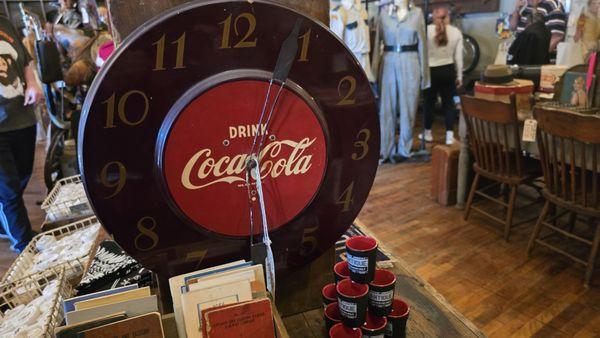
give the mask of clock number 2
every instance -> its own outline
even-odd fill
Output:
[[[354,105],[356,101],[355,95],[357,83],[356,79],[352,76],[349,75],[341,79],[338,85],[338,94],[342,99],[336,104],[339,106]],[[345,93],[342,92],[345,88]]]
[[[126,181],[126,168],[121,162],[115,161],[106,164],[102,169],[100,175],[100,182],[104,187],[114,189],[114,191],[108,196],[104,199],[109,199],[114,197],[120,193],[125,185]],[[111,169],[115,167],[118,174],[116,181],[114,173]]]
[[[159,241],[159,237],[155,230],[157,226],[157,223],[155,219],[151,217],[143,217],[138,221],[137,226],[139,233],[134,240],[134,244],[136,249],[143,252],[152,250],[158,245]]]
[[[361,160],[366,157],[369,152],[369,147],[368,142],[370,139],[371,135],[371,131],[368,129],[361,129],[357,135],[357,139],[358,139],[354,144],[355,148],[360,148],[361,152],[360,153],[356,152],[352,154],[351,158],[355,161],[357,161]],[[362,140],[361,138],[362,135]]]
[[[236,37],[241,35],[241,33],[238,29],[238,24],[240,20],[244,19],[248,24],[248,29],[242,39],[233,46],[233,48],[249,48],[256,47],[258,38],[257,40],[256,36],[252,41],[250,39],[254,33],[257,24],[256,19],[254,15],[250,13],[242,13],[233,20],[232,13],[227,17],[228,18],[219,24],[224,26],[223,27],[222,39],[220,49],[226,49],[231,48],[231,37],[232,19],[233,21],[233,26]]]
[[[300,253],[301,256],[307,256],[313,253],[317,249],[318,241],[315,235],[316,231],[320,228],[316,225],[315,227],[305,228],[303,233],[302,242],[302,247]]]
[[[346,212],[350,211],[351,206],[353,203],[353,196],[354,180],[344,191],[341,195],[336,203],[336,204],[341,205],[342,205],[342,212]]]
[[[115,112],[116,112],[120,121],[129,126],[136,126],[142,123],[147,117],[149,110],[149,99],[144,92],[137,90],[131,90],[124,94],[118,101],[118,106],[117,103],[117,98],[115,92],[108,100],[101,102],[107,106],[106,115],[106,122],[105,129],[115,128]],[[143,101],[143,108],[137,118],[135,119],[128,117],[128,113],[127,106],[128,100],[135,96],[140,97]]]
[[[156,59],[154,71],[159,71],[166,70],[164,63],[165,52],[166,46],[166,36],[163,34],[161,38],[157,41],[151,45],[156,46]],[[184,32],[179,38],[171,43],[172,44],[177,45],[176,56],[176,60],[175,65],[173,69],[185,69],[184,60],[186,37],[186,33]]]

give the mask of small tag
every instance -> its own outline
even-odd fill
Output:
[[[522,141],[527,142],[535,142],[536,140],[537,125],[537,121],[534,119],[526,119],[524,123]]]

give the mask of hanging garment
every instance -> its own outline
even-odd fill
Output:
[[[379,75],[381,92],[380,113],[381,137],[381,160],[389,159],[396,155],[408,158],[411,154],[413,142],[413,131],[420,93],[421,89],[430,88],[430,77],[428,61],[427,42],[425,35],[425,24],[423,14],[420,8],[414,6],[403,19],[399,20],[395,12],[382,11],[377,27],[377,37],[375,43],[375,54],[373,60],[373,67],[374,73]],[[395,131],[399,121],[400,137],[395,148]],[[379,68],[381,62],[381,73]]]
[[[369,82],[375,82],[375,77],[371,71],[370,53],[371,49],[370,44],[370,35],[368,23],[368,15],[362,6],[358,7],[355,3],[349,10],[341,5],[333,8],[330,14],[330,28],[345,44],[355,56],[365,71]]]

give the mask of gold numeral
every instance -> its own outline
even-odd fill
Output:
[[[116,95],[114,92],[108,100],[101,102],[107,105],[107,113],[105,129],[110,128],[115,128],[115,108],[117,108],[118,117],[125,125],[134,126],[141,124],[147,117],[149,110],[149,99],[144,92],[137,90],[131,90],[123,95],[119,100],[116,106]],[[144,102],[143,113],[136,119],[129,119],[127,116],[127,112],[126,108],[128,100],[134,95],[142,98]]]
[[[195,269],[199,269],[202,263],[208,252],[208,250],[199,250],[201,251],[196,251],[187,253],[185,258],[185,262],[197,262]]]
[[[159,71],[166,70],[164,63],[164,59],[166,44],[166,38],[164,33],[161,38],[157,41],[152,44],[156,46],[156,59],[154,71]],[[172,44],[177,45],[176,56],[176,61],[174,69],[185,69],[184,59],[186,36],[185,31],[181,36],[181,37],[171,43]]]
[[[115,161],[106,164],[101,171],[100,176],[100,181],[103,186],[107,188],[113,188],[115,189],[113,193],[104,199],[109,199],[114,197],[120,193],[125,185],[126,181],[126,168],[121,162]],[[111,167],[115,167],[118,172],[118,176],[116,180],[114,178],[114,174],[108,172]]]
[[[247,48],[256,47],[258,39],[256,37],[252,40],[250,40],[255,31],[257,23],[254,15],[250,13],[243,13],[238,15],[233,22],[235,36],[238,37],[242,35],[242,34],[238,28],[238,24],[240,20],[245,19],[248,23],[248,29],[240,41],[233,46],[233,48]],[[223,34],[220,49],[226,49],[231,48],[231,33],[232,19],[233,17],[231,13],[227,18],[227,19],[219,23],[223,25]]]
[[[139,220],[137,224],[137,228],[140,233],[135,237],[134,244],[136,249],[140,251],[149,251],[153,249],[158,245],[159,241],[159,237],[154,230],[156,229],[157,225],[156,220],[151,217],[144,217]]]
[[[344,97],[336,104],[340,106],[351,105],[356,104],[356,98],[354,97],[357,83],[356,79],[352,76],[346,76],[339,81],[338,88],[338,93],[340,97]],[[345,83],[347,83],[349,87],[347,89],[345,94],[342,93],[343,88]]]
[[[357,139],[359,139],[354,143],[354,147],[362,149],[360,155],[356,152],[351,155],[353,156],[351,156],[353,160],[357,161],[361,160],[366,157],[369,152],[369,147],[368,142],[370,139],[371,135],[371,131],[368,129],[361,129],[357,135]],[[360,140],[361,135],[364,135],[364,139]]]
[[[300,253],[301,256],[307,256],[313,253],[317,249],[318,241],[315,235],[316,231],[320,228],[317,226],[313,227],[304,229],[302,240],[302,247]]]
[[[308,53],[310,41],[311,33],[311,29],[309,29],[305,34],[300,37],[301,41],[302,39],[302,44],[301,48],[300,57],[297,62],[307,62],[309,61],[308,57]]]
[[[352,182],[344,191],[339,198],[336,204],[344,206],[343,207],[342,212],[345,212],[350,211],[350,208],[353,202],[353,192],[354,182]]]

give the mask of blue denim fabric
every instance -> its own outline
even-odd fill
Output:
[[[32,173],[35,150],[36,130],[36,126],[8,132],[0,132],[0,222],[5,233],[10,237],[11,243],[15,250],[22,251],[33,237],[34,233],[31,228],[31,224],[24,204],[23,195]]]

